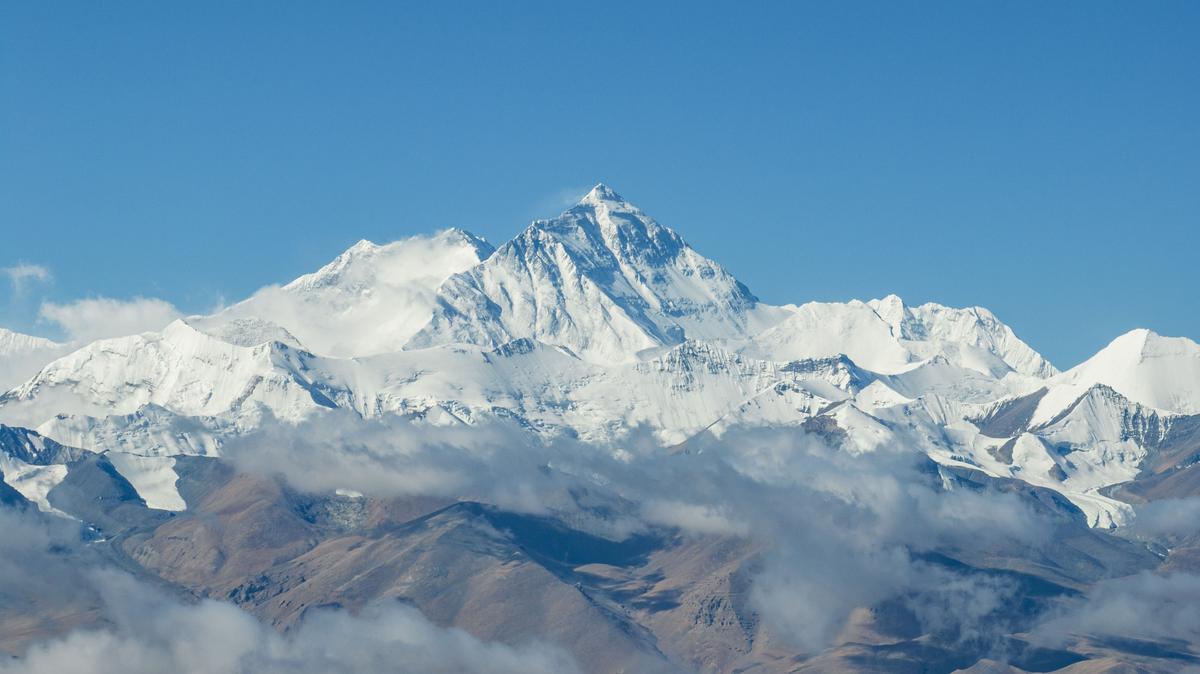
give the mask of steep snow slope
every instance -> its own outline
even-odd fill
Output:
[[[863,367],[876,372],[887,373],[903,370],[920,359],[901,345],[892,333],[891,327],[866,303],[855,300],[846,303],[810,303],[790,308],[789,315],[777,324],[754,336],[738,350],[755,357],[788,360],[829,357],[844,354]]]
[[[1057,373],[1051,364],[1015,336],[1012,330],[984,308],[953,309],[932,303],[910,308],[893,294],[884,299],[865,302],[855,300],[845,303],[810,303],[785,308],[790,311],[786,318],[743,343],[739,350],[754,356],[779,360],[828,357],[843,353],[863,367],[879,373],[892,374],[908,370],[916,363],[938,356],[957,366],[997,379],[1013,372],[1026,378],[1041,378]]]
[[[68,471],[67,466],[59,464],[39,465],[27,463],[6,454],[0,453],[0,471],[6,484],[14,489],[44,512],[59,513],[49,502],[47,497],[50,491],[66,478]]]
[[[986,403],[1009,395],[1026,392],[1032,386],[1025,376],[1012,375],[997,379],[971,368],[952,363],[946,356],[938,355],[896,373],[878,376],[888,387],[903,396],[911,398],[934,395],[950,400],[965,403]]]
[[[289,342],[288,336],[294,335],[294,343],[321,355],[352,357],[397,351],[432,317],[437,288],[451,275],[471,268],[489,256],[494,249],[484,240],[460,229],[449,229],[428,237],[418,236],[383,245],[361,240],[318,271],[300,277],[285,285],[264,288],[248,299],[212,316],[191,321],[199,329],[244,346],[270,340]],[[229,325],[236,319],[252,319],[256,322]]]
[[[698,254],[673,231],[662,226],[604,185],[598,185],[576,206],[554,219],[537,221],[477,267],[451,277],[438,292],[438,305],[429,324],[410,341],[410,349],[457,342],[492,347],[524,337],[567,348],[586,360],[602,363],[629,362],[645,349],[680,343],[686,338],[707,340],[745,335],[768,323],[774,311],[760,307],[752,294],[718,264]]]
[[[110,452],[106,455],[119,473],[128,480],[149,508],[172,511],[185,511],[187,506],[177,487],[178,475],[174,470],[176,459],[172,457],[148,457],[118,452]]]

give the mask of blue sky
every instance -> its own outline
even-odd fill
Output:
[[[763,299],[777,303],[876,297],[895,291],[909,301],[988,306],[1059,366],[1070,366],[1133,326],[1200,339],[1197,264],[1200,245],[1200,4],[1183,2],[709,3],[183,3],[7,2],[0,15],[0,267],[36,263],[52,274],[0,289],[0,326],[53,335],[54,326],[37,319],[40,304],[89,297],[161,297],[193,313],[316,268],[361,237],[381,241],[458,225],[500,243],[598,180],[608,184],[729,268]]]

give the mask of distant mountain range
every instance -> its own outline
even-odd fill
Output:
[[[736,425],[799,426],[820,415],[841,428],[859,451],[891,441],[897,423],[922,426],[922,450],[939,463],[973,468],[1060,491],[1085,512],[1093,526],[1116,526],[1125,520],[1128,509],[1105,490],[1137,478],[1149,454],[1200,411],[1200,344],[1139,329],[1122,336],[1086,362],[1062,374],[987,309],[905,305],[901,298],[778,306],[764,304],[721,266],[602,184],[576,205],[555,219],[538,221],[497,249],[461,229],[379,245],[362,240],[319,270],[281,286],[272,286],[214,315],[189,317],[154,333],[97,341],[51,361],[0,399],[0,420],[75,446],[151,456],[216,453],[230,434],[245,433],[265,414],[296,421],[336,406],[369,417],[388,414],[414,415],[439,424],[470,424],[496,416],[511,418],[540,435],[568,434],[591,440],[614,440],[636,427],[650,428],[665,447]],[[58,355],[59,344],[6,331],[0,334],[0,358]]]
[[[603,184],[595,186],[578,204],[552,220],[539,220],[497,249],[469,232],[450,230],[381,245],[362,240],[315,272],[256,294],[214,314],[177,320],[163,330],[69,346],[0,329],[0,370],[12,388],[0,398],[0,465],[9,500],[24,500],[43,513],[80,519],[107,534],[124,531],[125,554],[163,578],[265,608],[272,621],[295,621],[302,611],[277,599],[318,604],[351,580],[333,552],[351,544],[346,525],[328,522],[330,507],[350,518],[387,518],[358,509],[353,497],[328,497],[319,517],[294,519],[278,543],[315,556],[302,560],[276,549],[268,554],[293,566],[265,566],[254,556],[209,576],[207,552],[183,542],[204,539],[232,560],[251,553],[210,527],[218,492],[231,503],[253,500],[220,459],[226,447],[270,424],[301,425],[327,418],[398,419],[436,429],[515,426],[534,443],[578,442],[612,446],[649,439],[664,455],[702,452],[731,433],[763,428],[813,434],[852,457],[897,447],[912,451],[948,484],[1007,485],[1094,529],[1119,529],[1131,521],[1137,503],[1195,495],[1200,445],[1200,344],[1142,329],[1119,336],[1086,362],[1062,373],[987,309],[907,304],[896,295],[864,302],[767,305],[722,267]],[[570,536],[558,523],[519,524],[491,506],[434,499],[419,527],[376,545],[357,571],[433,554],[451,535],[484,536],[516,555],[554,555],[543,536]],[[565,628],[575,640],[594,627],[601,648],[653,654],[653,659],[679,663],[688,641],[649,649],[646,633],[665,639],[644,605],[619,624],[585,621]],[[674,602],[720,600],[707,618],[739,631],[738,654],[704,659],[710,672],[759,658],[754,619],[737,597],[742,574],[729,572],[717,593]],[[544,598],[547,616],[597,610],[602,601],[576,597],[570,583]],[[700,583],[700,561],[676,556],[662,567]],[[713,552],[713,564],[736,568],[754,553],[741,549]],[[298,496],[256,483],[275,507],[293,508]],[[97,484],[133,510],[96,509]],[[442,622],[464,624],[455,610],[429,597],[429,606]],[[547,563],[520,571],[566,578],[575,572]],[[445,563],[452,577],[503,572]],[[594,671],[640,671],[633,657]],[[1092,546],[1100,534],[1082,528],[1069,535]],[[329,586],[298,586],[296,577],[315,575]],[[504,638],[503,630],[480,629],[487,637]]]

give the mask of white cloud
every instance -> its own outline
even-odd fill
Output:
[[[1017,495],[1000,491],[944,488],[930,480],[920,456],[900,449],[855,456],[825,445],[820,438],[788,429],[733,429],[719,439],[699,440],[694,454],[670,455],[639,450],[636,436],[623,445],[624,452],[562,438],[549,443],[533,442],[518,429],[499,424],[442,427],[400,420],[363,420],[353,415],[333,413],[298,425],[272,424],[223,446],[222,453],[241,469],[263,474],[279,474],[301,491],[331,491],[341,487],[374,496],[422,494],[490,503],[506,510],[560,518],[579,531],[616,540],[666,527],[691,536],[732,536],[760,549],[747,597],[780,641],[814,652],[830,644],[855,609],[900,596],[922,624],[988,645],[999,637],[997,614],[1013,601],[1015,588],[986,576],[939,567],[921,560],[922,552],[975,546],[980,530],[1005,551],[1036,549],[1050,539],[1054,516],[1042,516]]]
[[[19,293],[31,282],[43,282],[51,279],[52,275],[48,268],[42,265],[27,263],[19,263],[12,266],[2,268],[3,273],[8,276],[14,290]]]
[[[1193,643],[1200,638],[1200,576],[1190,573],[1158,574],[1143,572],[1135,575],[1105,580],[1097,584],[1087,596],[1069,599],[1038,628],[1034,635],[1039,642],[1055,645],[1065,643],[1075,634],[1101,635],[1164,641],[1173,639]]]
[[[428,495],[486,503],[507,510],[554,518],[578,531],[615,540],[634,534],[674,541],[676,528],[691,536],[731,536],[754,552],[745,569],[747,607],[758,615],[774,641],[814,654],[834,642],[856,609],[896,600],[937,642],[983,654],[1002,653],[1008,633],[1023,632],[1038,619],[1020,582],[1002,574],[976,572],[969,563],[945,564],[937,552],[970,550],[1039,560],[1076,559],[1055,557],[1054,535],[1063,526],[1083,527],[1054,506],[980,483],[971,488],[930,472],[925,458],[899,448],[854,457],[796,429],[732,429],[720,438],[699,439],[696,453],[673,455],[641,450],[636,435],[619,456],[609,447],[570,440],[534,441],[519,428],[502,423],[443,427],[400,419],[364,420],[348,412],[332,412],[299,424],[275,423],[226,444],[221,452],[240,469],[281,476],[303,492],[349,489],[377,497]],[[24,661],[0,665],[0,672],[275,671],[379,671],[389,662],[413,663],[413,671],[562,671],[572,665],[552,647],[503,647],[430,625],[418,613],[394,604],[373,604],[357,616],[338,610],[307,615],[298,630],[279,636],[232,606],[212,601],[185,605],[141,599],[118,582],[100,586],[112,628],[74,634],[33,648]],[[1099,596],[1099,607],[1130,605],[1144,595],[1151,604],[1170,592],[1150,580],[1147,588],[1115,586]],[[1185,579],[1179,592],[1184,601],[1169,616],[1178,635],[1194,633],[1195,586]],[[1104,631],[1128,626],[1100,624],[1088,604],[1061,614],[1057,625]],[[14,578],[20,582],[42,564],[15,551],[16,572],[5,572],[5,543],[0,543],[0,594]],[[1087,542],[1088,560],[1104,550],[1098,537]],[[1007,556],[988,563],[1007,567]]]
[[[642,505],[642,514],[648,523],[674,527],[700,534],[731,535],[746,535],[750,531],[746,523],[733,520],[727,516],[724,508],[700,504],[694,504],[671,500],[652,499]]]
[[[1171,538],[1193,536],[1200,531],[1200,497],[1178,499],[1162,499],[1135,506],[1135,518],[1128,530],[1133,534],[1150,538],[1167,538],[1168,547]]]
[[[43,303],[39,312],[41,318],[59,324],[73,341],[85,342],[104,338],[136,334],[160,329],[182,315],[171,303],[160,299],[139,297],[127,300],[100,297],[80,300],[64,304]]]
[[[430,673],[485,674],[570,674],[580,670],[562,650],[537,643],[514,647],[480,640],[459,629],[439,627],[429,622],[417,609],[398,603],[371,604],[356,616],[335,608],[312,612],[296,630],[281,635],[232,604],[212,600],[184,603],[130,577],[112,572],[92,573],[111,627],[101,630],[77,630],[61,638],[34,645],[23,658],[0,662],[0,672],[7,674],[46,674],[67,671],[90,674],[147,674],[169,671],[187,674],[227,673],[322,673],[390,671],[402,674]]]

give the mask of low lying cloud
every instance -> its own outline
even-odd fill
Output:
[[[544,442],[517,428],[496,423],[470,427],[441,427],[401,420],[365,420],[335,411],[296,426],[281,423],[227,445],[222,451],[243,470],[280,475],[302,491],[330,492],[341,487],[374,496],[431,495],[479,501],[520,512],[555,515],[590,533],[615,538],[656,529],[674,529],[688,535],[736,537],[758,551],[750,598],[777,638],[813,653],[830,644],[855,609],[902,596],[919,621],[954,637],[986,642],[989,618],[1014,597],[1017,588],[991,577],[975,577],[923,561],[922,555],[945,546],[969,545],[980,537],[1034,549],[1051,541],[1054,523],[1044,521],[1016,495],[977,489],[947,489],[922,455],[898,449],[853,457],[798,429],[733,429],[719,438],[698,442],[688,454],[669,455],[643,448],[636,435],[618,448],[565,440]]]
[[[1143,504],[1136,506],[1134,520],[1129,528],[1130,533],[1149,538],[1172,538],[1200,534],[1200,498],[1164,499]]]
[[[79,571],[93,563],[85,550],[76,549],[79,538],[78,523],[57,517],[47,517],[33,511],[21,511],[6,507],[0,507],[0,551],[0,595],[6,608],[29,607],[23,613],[30,624],[37,624],[40,607],[72,604],[86,610],[94,594],[91,585]]]
[[[938,644],[1002,659],[1006,635],[1035,627],[1042,607],[1011,574],[984,572],[940,555],[945,551],[995,546],[1043,564],[1061,526],[1084,526],[1049,506],[981,483],[963,484],[918,453],[899,448],[852,456],[801,429],[731,429],[720,438],[696,440],[686,453],[667,455],[639,432],[618,446],[590,444],[571,439],[543,440],[514,425],[443,426],[397,418],[366,420],[336,409],[297,425],[275,422],[225,445],[222,452],[241,470],[280,477],[302,491],[327,493],[344,488],[375,497],[432,496],[489,503],[507,511],[553,517],[575,529],[617,540],[636,533],[665,544],[694,537],[719,537],[746,560],[738,572],[749,582],[744,597],[772,641],[812,655],[837,642],[857,608],[895,605]],[[430,625],[414,610],[398,604],[372,604],[357,616],[338,611],[310,613],[295,630],[280,636],[234,606],[213,602],[189,603],[124,587],[125,579],[94,581],[112,628],[79,632],[40,646],[2,672],[108,671],[106,663],[121,662],[123,671],[159,671],[200,663],[187,671],[371,671],[393,662],[412,663],[413,671],[571,671],[572,664],[550,647],[504,648]],[[1179,599],[1166,613],[1174,633],[1144,621],[1148,633],[1191,635],[1200,625],[1200,581],[1175,578],[1167,589],[1156,576],[1127,585],[1101,583],[1092,603],[1064,602],[1045,623],[1059,632],[1128,629],[1124,623],[1104,624],[1099,618],[1118,609],[1136,615],[1172,593]]]
[[[172,321],[181,317],[181,313],[170,303],[160,299],[139,297],[127,300],[100,297],[78,300],[63,304],[43,303],[39,312],[42,319],[58,324],[73,342],[83,342],[160,330]]]
[[[16,352],[0,356],[0,392],[6,391],[17,386],[34,375],[47,364],[69,351],[69,347],[62,345],[56,345],[51,347]]]
[[[156,674],[160,672],[252,674],[288,674],[388,671],[403,674],[446,673],[551,674],[579,672],[572,659],[560,650],[536,643],[517,648],[481,641],[461,630],[434,626],[414,608],[397,603],[371,605],[356,616],[340,610],[315,611],[297,629],[282,635],[231,604],[210,600],[188,603],[115,571],[92,573],[112,628],[74,631],[65,637],[36,645],[21,659],[0,663],[0,672],[7,674],[56,674],[63,671],[81,674]]]
[[[700,504],[695,504],[672,500],[652,499],[643,504],[641,512],[647,523],[678,528],[683,530],[700,534],[733,535],[746,535],[750,529],[748,524],[731,519],[723,508]]]
[[[0,594],[5,600],[4,619],[19,613],[23,628],[56,624],[62,615],[85,619],[91,625],[33,645],[21,658],[0,657],[0,674],[153,674],[176,671],[183,674],[320,673],[387,671],[403,674],[444,673],[554,674],[579,672],[575,662],[560,649],[536,642],[516,647],[482,641],[461,630],[433,625],[416,608],[396,602],[370,604],[357,614],[334,608],[313,611],[292,631],[282,634],[232,604],[211,600],[193,601],[110,568],[104,558],[80,540],[79,523],[34,512],[0,508]]]
[[[1095,635],[1156,641],[1177,640],[1195,643],[1200,640],[1200,576],[1188,573],[1161,575],[1145,572],[1136,575],[1100,582],[1086,597],[1067,602],[1045,620],[1038,630],[1039,640],[1050,643],[1063,643],[1075,635]]]

